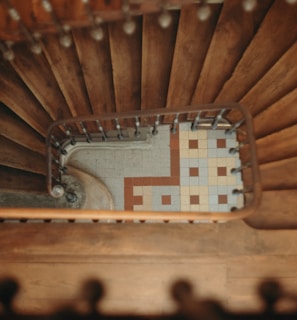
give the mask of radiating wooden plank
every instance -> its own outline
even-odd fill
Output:
[[[64,48],[60,43],[57,35],[47,35],[43,41],[43,48],[47,59],[51,67],[60,88],[64,96],[70,110],[72,116],[83,115],[87,115],[92,113],[87,92],[81,70],[80,65],[74,45],[68,48]]]
[[[297,76],[296,78],[297,68],[296,60],[297,52],[297,41],[275,64],[256,84],[241,100],[241,104],[247,107],[252,115],[256,115],[270,105],[274,103],[289,92],[297,87]],[[235,121],[238,119],[239,113],[237,112],[232,112],[228,117],[231,121]]]
[[[46,151],[44,140],[41,136],[28,125],[10,111],[4,106],[0,104],[0,135],[1,135],[33,151],[37,152],[41,154],[45,154],[45,149]]]
[[[285,159],[278,161],[266,163],[259,166],[261,178],[261,183],[263,190],[274,190],[293,189],[297,189],[297,173],[296,169],[297,161],[297,157],[293,157],[291,158]],[[246,168],[243,172],[244,181],[249,185],[250,183],[250,177]]]
[[[141,109],[149,109],[165,107],[166,103],[167,92],[172,62],[179,15],[177,11],[170,12],[172,18],[172,22],[168,28],[164,29],[160,26],[158,20],[159,14],[144,15],[143,19],[142,46],[142,62],[141,79],[142,83],[141,92]]]
[[[290,46],[296,41],[297,35],[297,26],[296,22],[297,14],[297,6],[288,5],[285,1],[278,0],[274,2],[249,46],[247,48],[229,80],[225,83],[216,100],[220,102],[235,101],[239,101],[250,89],[275,63]]]
[[[188,105],[191,103],[191,99],[195,89],[212,36],[221,9],[221,5],[211,5],[212,13],[210,18],[206,21],[202,22],[197,19],[197,5],[190,5],[182,7],[179,22],[175,48],[168,90],[167,103],[167,108],[175,108]]]
[[[36,174],[4,166],[0,166],[0,190],[3,192],[24,192],[43,193],[47,193],[46,186],[46,180],[44,175]]]
[[[6,166],[14,168],[41,174],[46,174],[46,162],[45,157],[22,146],[0,135],[0,145],[2,152],[0,152],[0,164]]]
[[[35,97],[25,85],[22,81],[10,66],[1,60],[0,65],[1,70],[0,85],[0,100],[22,119],[43,136],[45,136],[48,128],[51,122],[51,118],[45,111]]]
[[[135,19],[137,23],[136,31],[131,35],[126,35],[122,29],[123,22],[115,22],[109,25],[110,45],[112,62],[113,76],[113,80],[115,93],[116,111],[140,110],[141,101],[141,44],[142,22],[141,18]]]
[[[70,117],[70,112],[54,76],[44,54],[35,55],[31,52],[27,44],[22,43],[22,44],[14,46],[15,58],[12,62],[13,67],[23,81],[39,101],[42,106],[47,112],[53,120],[57,120],[59,118],[66,118]]]
[[[261,138],[256,141],[258,154],[258,162],[262,164],[263,163],[271,162],[295,156],[297,156],[297,146],[296,142],[297,130],[297,125],[292,126],[275,133],[268,136]]]
[[[241,2],[236,0],[228,0],[230,1],[225,1],[212,38],[196,88],[192,98],[192,104],[198,103],[196,104],[210,103],[214,101],[218,93],[227,79],[231,76],[233,70],[251,39],[254,33],[253,16],[243,10]]]
[[[99,42],[97,42],[91,38],[89,29],[76,30],[73,32],[76,48],[80,62],[89,97],[92,109],[95,114],[110,112],[115,112],[115,102],[113,85],[111,61],[110,54],[107,28],[104,28],[104,38]]]
[[[248,217],[245,221],[251,226],[258,228],[272,229],[285,228],[289,229],[292,228],[297,228],[297,214],[296,210],[297,204],[297,188],[292,190],[288,190],[268,191],[263,192],[262,197],[261,204],[255,215]]]
[[[297,123],[297,107],[296,109],[297,101],[297,88],[296,88],[279,100],[270,106],[254,117],[254,127],[255,137],[259,138],[293,125]]]

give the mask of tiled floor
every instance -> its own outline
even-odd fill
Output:
[[[170,134],[170,127],[166,125],[158,127],[159,135],[148,137],[148,141],[130,142],[124,142],[121,146],[117,145],[102,143],[102,147],[81,149],[72,153],[68,162],[100,178],[113,194],[116,210],[186,211],[215,211],[228,212],[233,207],[242,207],[243,200],[241,195],[233,195],[231,190],[243,188],[240,174],[232,175],[229,170],[240,165],[238,155],[230,155],[228,149],[237,145],[235,134],[227,137],[223,130],[204,130],[190,131],[190,123],[181,123],[176,134]]]

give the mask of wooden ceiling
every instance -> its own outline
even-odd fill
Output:
[[[171,10],[172,22],[168,28],[162,29],[158,22],[157,1],[131,1],[131,9],[135,10],[136,32],[131,35],[125,34],[122,27],[124,21],[120,18],[121,0],[90,1],[90,5],[110,22],[103,24],[104,40],[97,42],[91,38],[86,16],[80,0],[51,1],[60,23],[69,23],[73,27],[70,33],[74,43],[68,48],[62,47],[49,14],[43,10],[39,0],[24,1],[10,0],[11,4],[19,11],[22,20],[28,30],[44,32],[41,41],[42,53],[38,55],[31,52],[27,41],[16,41],[12,48],[16,57],[11,62],[0,57],[0,148],[0,172],[4,178],[0,180],[0,188],[5,189],[21,188],[21,181],[16,185],[10,177],[17,176],[22,181],[26,181],[29,172],[39,187],[38,181],[45,175],[44,140],[48,127],[54,120],[73,116],[132,110],[163,108],[182,108],[187,105],[217,102],[240,102],[249,109],[253,116],[257,141],[259,161],[260,165],[297,156],[296,137],[297,129],[297,4],[290,5],[284,0],[260,0],[254,12],[244,12],[240,0],[226,0],[222,3],[210,3],[212,13],[210,18],[203,22],[197,19],[198,4],[184,4],[180,10]],[[16,22],[8,16],[6,0],[0,3],[0,36],[2,40],[17,40],[23,37]],[[230,119],[237,120],[238,113],[229,114]],[[146,14],[139,15],[140,6]]]

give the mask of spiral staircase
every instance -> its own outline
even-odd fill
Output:
[[[128,13],[123,11],[122,1],[88,1],[95,14],[100,14],[105,22],[99,25],[105,36],[97,42],[90,35],[90,15],[81,1],[51,1],[55,16],[43,9],[41,1],[0,1],[0,36],[3,55],[0,59],[0,192],[46,193],[46,178],[47,170],[45,141],[48,129],[54,121],[70,117],[143,110],[148,111],[158,108],[183,110],[187,105],[238,102],[247,108],[253,117],[258,159],[263,191],[261,204],[256,213],[245,221],[255,228],[296,228],[297,180],[296,166],[297,158],[297,107],[297,4],[290,4],[284,0],[260,0],[252,12],[243,11],[241,0],[214,1],[210,3],[211,15],[205,22],[196,18],[201,3],[186,3],[179,9],[168,1],[171,23],[164,29],[159,24],[159,1],[131,1]],[[137,28],[131,35],[123,32],[123,21],[132,15]],[[232,110],[226,117],[233,122],[240,120],[240,115]],[[66,35],[72,40],[72,45],[61,45],[61,37]],[[38,55],[30,49],[37,42],[42,51]],[[13,17],[13,8],[17,9],[20,19]],[[72,29],[62,27],[67,23]],[[36,35],[36,31],[43,36]]]

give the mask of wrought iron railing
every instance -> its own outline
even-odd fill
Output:
[[[160,109],[142,111],[125,112],[86,116],[60,120],[53,123],[49,128],[46,142],[47,150],[47,188],[52,197],[60,197],[65,193],[62,178],[67,171],[64,161],[68,149],[80,142],[86,144],[112,142],[116,141],[120,142],[132,139],[125,134],[125,129],[134,128],[134,140],[141,139],[141,129],[146,128],[153,135],[157,135],[159,126],[163,124],[171,125],[171,134],[175,134],[180,122],[189,122],[191,130],[198,130],[202,128],[207,128],[211,130],[224,129],[226,135],[236,132],[238,146],[230,149],[230,154],[239,153],[241,166],[232,169],[231,174],[243,174],[243,189],[234,189],[232,194],[244,196],[244,208],[234,208],[229,212],[177,212],[94,210],[48,209],[25,209],[21,210],[9,209],[5,211],[5,218],[28,219],[64,219],[71,220],[88,219],[92,221],[105,220],[133,220],[144,221],[148,220],[167,221],[199,221],[218,222],[244,218],[254,213],[260,202],[261,194],[261,185],[258,171],[256,151],[252,120],[251,116],[239,103],[225,104],[193,105],[178,110]],[[241,114],[241,119],[235,123],[231,123],[224,117],[230,110],[238,110]]]

